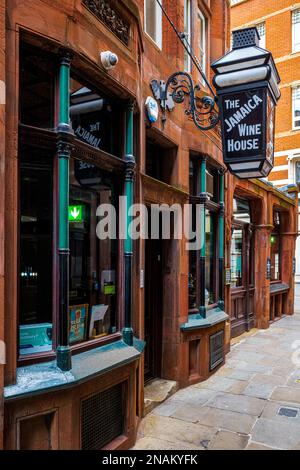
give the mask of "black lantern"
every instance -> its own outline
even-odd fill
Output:
[[[211,65],[215,73],[214,82],[217,92],[221,123],[224,161],[230,171],[240,178],[258,178],[268,176],[274,164],[274,141],[275,119],[275,107],[280,97],[280,92],[278,86],[280,79],[272,56],[270,52],[259,47],[259,37],[257,29],[253,27],[233,32],[233,49]]]

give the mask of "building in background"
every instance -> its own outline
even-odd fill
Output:
[[[300,180],[300,3],[289,0],[273,0],[269,1],[253,0],[231,0],[231,30],[256,25],[260,36],[260,46],[271,51],[281,78],[280,90],[282,95],[277,108],[275,140],[275,167],[267,179],[277,187],[282,187],[292,184],[299,184]],[[300,237],[296,243],[296,272],[295,281],[300,283]]]

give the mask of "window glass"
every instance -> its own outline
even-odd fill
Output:
[[[234,198],[233,203],[233,209],[234,217],[235,219],[244,222],[249,223],[251,222],[251,218],[250,207],[249,201],[237,198]]]
[[[117,121],[114,121],[115,115],[114,108],[108,99],[96,93],[85,86],[73,77],[71,81],[70,108],[70,116],[75,136],[79,139],[97,149],[105,151],[112,154],[117,154],[116,141],[114,134],[115,127],[113,124]]]
[[[185,43],[187,47],[189,51],[190,49],[192,39],[191,34],[191,0],[185,0],[184,5],[184,23]],[[184,70],[188,72],[192,71],[191,70],[191,59],[187,51],[185,49],[184,51]]]
[[[280,250],[281,246],[280,233],[280,223],[281,223],[279,211],[274,211],[273,216],[273,221],[274,229],[270,237],[271,253],[271,281],[275,281],[280,280],[281,273],[280,272]]]
[[[210,199],[215,202],[218,202],[219,195],[218,194],[218,174],[217,170],[207,167],[206,172],[206,191]]]
[[[145,0],[145,30],[149,36],[153,39],[160,48],[162,47],[162,11],[156,0]]]
[[[300,126],[300,88],[299,86],[292,89],[292,102],[293,122],[293,128],[299,128]]]
[[[266,35],[265,26],[265,22],[264,22],[257,25],[256,26],[257,29],[260,37],[259,43],[259,47],[265,49],[266,45]]]
[[[206,72],[206,20],[204,16],[200,10],[198,12],[199,36],[199,50],[200,64],[202,69],[205,74]]]
[[[273,233],[271,236],[270,240],[271,246],[271,281],[279,280],[280,278],[280,238],[279,234]]]
[[[197,253],[194,249],[189,252],[189,286],[188,284],[189,292],[189,310],[197,309],[199,307],[198,303],[197,286]]]
[[[116,270],[117,262],[117,241],[109,238],[100,241],[96,234],[96,226],[100,219],[96,217],[97,207],[101,204],[115,204],[116,194],[116,184],[111,175],[87,163],[70,158],[70,191],[69,224],[70,246],[70,280],[69,293],[70,315],[70,344],[107,335],[115,330],[116,320],[117,274]]]
[[[216,274],[215,269],[215,218],[214,214],[207,210],[206,211],[206,250],[205,273],[205,302],[206,306],[213,304],[216,301],[214,289],[214,279]]]
[[[299,184],[300,182],[300,161],[297,161],[295,164],[295,184]]]
[[[20,119],[21,123],[41,128],[54,128],[54,94],[55,74],[56,66],[51,54],[44,54],[38,49],[23,43],[20,48]]]
[[[300,51],[300,9],[299,9],[292,11],[292,48],[293,52],[297,52]]]
[[[231,243],[231,287],[238,287],[243,285],[242,279],[243,263],[242,257],[243,243],[243,230],[234,228]]]
[[[52,349],[52,258],[53,254],[52,245],[52,212],[53,208],[52,199],[52,159],[45,156],[45,152],[41,152],[31,149],[26,152],[21,152],[20,161],[20,269],[19,290],[20,354],[26,354],[43,352]]]

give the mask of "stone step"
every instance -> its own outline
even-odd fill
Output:
[[[151,412],[152,410],[178,391],[179,387],[178,382],[169,380],[161,379],[157,378],[152,380],[145,385],[144,394],[144,416]]]

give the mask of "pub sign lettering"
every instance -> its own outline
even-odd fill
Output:
[[[239,173],[239,177],[251,177],[251,172],[256,177],[267,176],[273,166],[274,150],[274,104],[265,87],[238,91],[225,92],[219,95],[219,103],[221,114],[221,120],[223,147],[224,161],[233,173]]]

